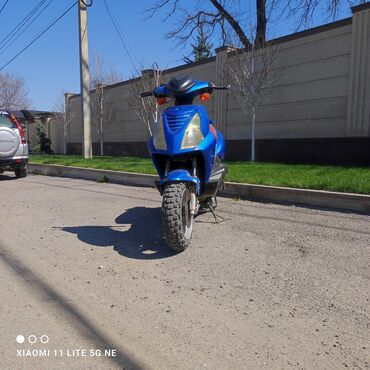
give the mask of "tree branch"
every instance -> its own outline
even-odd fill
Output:
[[[220,13],[233,29],[240,40],[244,47],[249,48],[253,45],[251,43],[249,40],[246,36],[243,30],[239,24],[233,16],[223,7],[219,1],[215,0],[209,0],[212,4]]]

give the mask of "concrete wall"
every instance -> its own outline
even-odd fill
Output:
[[[48,118],[42,121],[44,126],[46,135],[52,142],[52,147],[53,151],[57,154],[64,154],[64,142],[63,121],[62,119],[54,118]],[[27,121],[25,124],[25,132],[26,138],[29,144],[30,151],[33,151],[37,144],[36,127],[37,123],[34,121]]]
[[[49,139],[50,139],[52,144],[51,146],[53,150],[56,154],[64,154],[64,130],[63,121],[64,120],[55,118],[53,119],[48,119],[46,125],[46,130],[48,134]]]
[[[277,44],[276,61],[272,72],[282,76],[274,86],[269,89],[265,101],[257,110],[257,120],[258,128],[256,132],[256,139],[300,138],[333,137],[343,137],[347,135],[345,131],[348,91],[351,40],[351,24],[323,32]],[[231,140],[240,139],[248,139],[251,134],[250,130],[251,126],[238,105],[229,94],[227,102],[227,122],[226,137]]]
[[[117,119],[104,133],[105,142],[142,142],[146,140],[148,136],[146,127],[138,118],[135,112],[130,106],[130,88],[131,90],[130,80],[125,82],[110,86],[104,88],[104,99],[117,113]],[[198,64],[192,67],[184,69],[173,68],[164,72],[163,79],[165,82],[178,73],[182,73],[191,74],[192,77],[211,81],[215,80],[215,71],[214,66],[215,62],[212,61],[208,63]],[[70,142],[74,143],[78,143],[82,142],[83,127],[81,113],[80,95],[74,95],[69,100],[70,104],[70,108],[73,113],[73,118],[70,127]],[[93,141],[97,143],[99,139],[97,128],[97,117],[92,117],[93,127]],[[212,100],[206,105],[211,118],[214,114],[214,103]],[[91,91],[92,99],[94,96],[95,92]]]
[[[29,143],[29,148],[32,152],[33,149],[36,145],[36,140],[35,125],[36,124],[27,122],[26,125],[25,129],[25,133],[27,140]]]
[[[369,144],[370,140],[370,5],[365,5],[353,8],[354,17],[271,41],[276,45],[277,55],[273,70],[282,74],[276,85],[270,88],[265,101],[257,110],[257,159],[261,160],[295,162],[319,162],[363,164],[370,164]],[[145,142],[147,138],[146,128],[137,118],[129,103],[130,80],[105,88],[104,98],[118,110],[117,119],[105,133],[105,154],[122,155],[147,155]],[[228,148],[227,152],[230,159],[242,160],[249,159],[249,152],[251,128],[249,121],[231,95],[219,91],[207,105],[210,117],[226,136]],[[212,81],[220,83],[225,65],[233,55],[225,48],[219,48],[215,57],[203,62],[194,63],[170,69],[165,72],[163,77],[165,81],[174,75],[190,74],[193,78]],[[82,152],[82,124],[79,94],[69,98],[73,118],[70,129],[68,150],[72,152]],[[99,141],[95,125],[94,131],[94,143]],[[94,151],[98,154],[98,143],[94,144]]]

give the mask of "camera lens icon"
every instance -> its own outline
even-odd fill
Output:
[[[25,339],[26,338],[22,335],[18,335],[16,338],[16,342],[19,344],[20,344],[24,343]]]
[[[35,335],[29,335],[27,339],[28,343],[33,344],[34,344],[39,341],[40,342],[43,344],[45,344],[49,342],[49,338],[47,335],[43,335],[39,338]],[[18,335],[16,338],[16,342],[19,344],[23,344],[25,342],[26,338],[22,335]]]
[[[29,343],[31,344],[35,344],[37,341],[37,337],[34,335],[30,335],[28,338]]]
[[[44,344],[48,343],[49,341],[49,337],[46,335],[42,335],[40,338],[40,342]]]

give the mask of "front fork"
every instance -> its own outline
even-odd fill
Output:
[[[190,208],[190,214],[194,216],[197,212],[199,207],[196,195],[194,191],[191,191]]]

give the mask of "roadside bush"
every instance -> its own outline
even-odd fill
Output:
[[[37,145],[33,148],[33,152],[39,154],[54,154],[53,150],[51,148],[51,141],[46,135],[44,126],[41,121],[38,121],[35,128],[36,134],[36,139]]]

